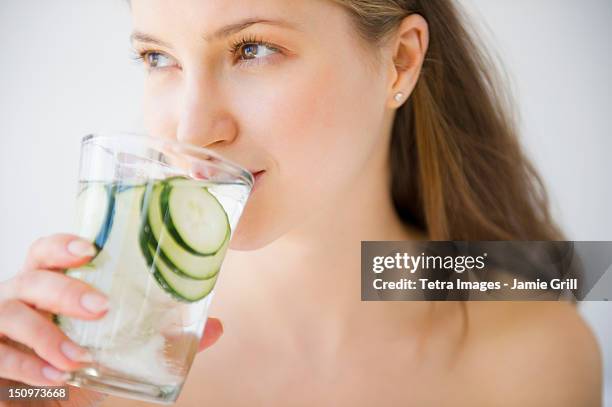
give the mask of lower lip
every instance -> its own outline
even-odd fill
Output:
[[[265,171],[260,171],[258,172],[253,174],[254,176],[254,185],[253,190],[255,190],[260,183],[261,181],[262,176],[264,175]]]

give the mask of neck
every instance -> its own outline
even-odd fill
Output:
[[[323,210],[313,215],[298,227],[261,249],[247,252],[229,251],[224,264],[226,279],[223,288],[224,303],[231,302],[239,306],[240,320],[258,325],[265,321],[266,326],[279,327],[273,334],[275,345],[305,352],[333,353],[351,338],[369,339],[369,335],[399,337],[423,322],[423,317],[430,307],[425,303],[362,302],[360,297],[361,289],[361,240],[414,240],[426,237],[401,223],[393,207],[389,187],[390,173],[385,164],[373,168],[354,182]],[[246,325],[245,329],[262,329]],[[240,297],[240,301],[231,300]]]

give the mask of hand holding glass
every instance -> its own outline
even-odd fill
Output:
[[[87,321],[57,315],[56,322],[69,337],[92,353],[95,362],[73,374],[68,383],[112,394],[162,403],[173,403],[177,398],[197,351],[221,266],[232,236],[253,186],[253,176],[245,169],[205,149],[168,140],[126,135],[87,136],[82,143],[79,190],[77,200],[77,233],[95,243],[98,252],[89,264],[81,268],[65,270],[67,275],[85,281],[106,294],[110,300],[109,312],[101,320]]]

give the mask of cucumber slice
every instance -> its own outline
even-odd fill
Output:
[[[151,247],[143,238],[140,242],[143,255],[153,273],[154,278],[162,288],[176,299],[183,302],[195,302],[204,298],[211,292],[215,285],[218,275],[217,273],[211,279],[201,280],[196,280],[189,278],[184,278],[176,274],[156,252],[155,248]]]
[[[114,184],[113,226],[104,247],[95,258],[87,265],[64,271],[67,276],[81,280],[107,295],[111,303],[111,307],[106,317],[94,322],[81,320],[60,314],[55,321],[68,336],[83,346],[100,349],[112,343],[116,344],[122,341],[119,337],[129,338],[141,329],[137,324],[143,323],[141,317],[141,310],[147,308],[147,316],[155,307],[164,305],[163,301],[169,302],[171,298],[155,281],[139,248],[139,232],[142,227],[140,204],[145,190],[144,185],[134,185],[124,189],[120,184]]]
[[[128,186],[115,183],[106,185],[113,194],[110,198],[112,202],[112,227],[107,228],[103,247],[99,247],[97,255],[88,263],[77,268],[66,269],[65,274],[81,279],[90,274],[92,270],[101,270],[110,267],[121,267],[127,262],[131,268],[138,269],[140,265],[144,266],[144,262],[139,254],[138,243],[139,232],[142,228],[143,221],[140,206],[145,190],[145,184]],[[128,254],[134,251],[138,256]],[[97,282],[106,281],[98,278]],[[145,270],[142,275],[148,276]],[[108,273],[113,273],[111,268]],[[140,256],[140,262],[137,261]],[[134,242],[130,243],[133,238]]]
[[[164,187],[161,193],[161,210],[166,218],[166,227],[176,242],[189,252],[198,255],[214,255],[226,241],[230,232],[229,220],[224,209],[215,196],[210,193],[207,188],[181,180],[174,182],[170,181]]]
[[[165,226],[161,208],[161,194],[165,185],[163,184],[156,184],[150,189],[150,193],[146,194],[143,203],[143,211],[146,211],[146,222],[141,232],[141,240],[143,240],[154,248],[159,247],[159,256],[163,259],[167,266],[180,276],[201,280],[209,279],[215,276],[219,270],[229,244],[229,233],[225,235],[225,240],[215,254],[211,255],[197,255],[189,252],[174,239]]]
[[[212,269],[216,264],[216,260],[212,261],[215,258],[211,257],[204,266],[214,271],[203,275],[204,278],[200,277],[196,277],[192,274],[187,274],[180,269],[176,267],[164,252],[153,235],[149,224],[146,222],[140,234],[140,240],[144,241],[144,243],[154,249],[156,253],[174,273],[183,278],[197,281],[209,279],[215,276],[219,272],[219,267]]]
[[[93,242],[99,251],[102,249],[108,238],[112,226],[114,214],[114,202],[115,186],[109,184],[99,183],[89,183],[79,194],[77,198],[77,234]]]

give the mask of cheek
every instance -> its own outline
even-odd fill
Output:
[[[319,208],[334,204],[348,186],[357,181],[376,145],[384,111],[380,101],[380,93],[371,77],[360,71],[347,72],[343,65],[330,63],[297,68],[273,79],[266,90],[262,89],[252,95],[247,94],[238,108],[244,112],[243,118],[249,119],[241,125],[266,154],[274,161],[275,167],[247,207],[234,247],[239,249],[258,247],[287,231]]]
[[[267,88],[263,85],[245,96],[237,107],[242,113],[240,119],[246,131],[279,164],[279,174],[284,178],[311,179],[328,174],[331,169],[337,175],[343,172],[349,172],[365,160],[371,150],[376,131],[380,131],[380,119],[382,112],[372,86],[372,78],[357,70],[347,71],[343,64],[323,63],[309,65],[302,61],[301,66],[294,65],[294,69],[284,69],[282,74],[270,79]]]

